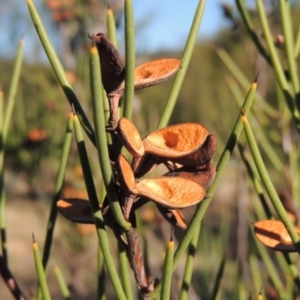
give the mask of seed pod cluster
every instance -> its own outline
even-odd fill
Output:
[[[124,156],[120,155],[117,161],[118,172],[121,178],[120,183],[124,193],[142,197],[137,202],[147,199],[154,202],[165,219],[175,226],[183,229],[187,227],[183,216],[179,210],[180,209],[194,205],[198,203],[205,197],[205,193],[212,183],[216,174],[216,170],[210,161],[216,150],[216,140],[214,135],[208,132],[206,128],[202,125],[197,123],[184,123],[166,127],[155,131],[149,134],[143,139],[141,139],[133,123],[125,118],[121,118],[118,123],[117,128],[117,132],[124,146],[134,157],[132,168]],[[161,163],[165,164],[169,168],[169,172],[160,177],[138,179],[146,174],[154,167]],[[140,149],[139,154],[136,149]]]

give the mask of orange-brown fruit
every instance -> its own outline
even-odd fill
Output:
[[[125,68],[120,53],[110,40],[102,33],[98,33],[96,36],[94,35],[89,36],[95,43],[99,54],[101,67],[102,80],[103,86],[107,94],[118,90],[124,80],[125,76]]]
[[[163,217],[172,225],[178,227],[176,228],[185,229],[187,228],[187,225],[185,219],[183,215],[179,210],[175,209],[170,209],[166,207],[156,204],[157,208]]]
[[[123,155],[119,155],[117,163],[117,167],[118,167],[121,178],[121,182],[120,182],[122,190],[129,194],[136,194],[137,192],[137,186],[134,175],[132,169],[130,165],[126,159]]]
[[[166,173],[164,176],[172,177],[176,177],[176,176],[191,180],[195,182],[200,185],[207,191],[211,185],[215,177],[216,173],[216,169],[214,165],[210,163],[207,164],[201,168],[185,167],[185,166],[175,170],[171,172]]]
[[[143,156],[144,154],[144,148],[142,140],[136,127],[134,123],[133,123],[129,120],[123,117],[118,121],[117,130],[120,137],[125,148],[129,151],[132,156],[137,158]]]
[[[57,202],[57,208],[60,213],[66,218],[74,222],[79,223],[90,224],[94,224],[94,220],[89,201],[85,199],[75,198],[71,198],[67,199],[62,199]]]
[[[196,123],[183,123],[175,125],[169,126],[152,132],[143,139],[144,149],[145,147],[145,152],[153,154],[153,155],[166,158],[170,160],[176,158],[182,157],[192,153],[202,146],[206,140],[208,135],[207,129],[203,125]]]
[[[274,250],[284,252],[297,252],[296,248],[293,244],[290,236],[287,230],[282,222],[278,220],[264,220],[254,223],[254,232],[256,236],[259,240],[261,242],[266,246]],[[295,228],[298,234],[300,235],[300,228]]]
[[[145,197],[157,203],[172,209],[178,209],[188,207],[196,204],[200,202],[205,196],[205,191],[203,187],[193,181],[189,180],[179,177],[160,177],[156,178],[149,178],[143,179],[137,183],[137,194]]]

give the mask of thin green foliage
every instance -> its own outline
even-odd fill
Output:
[[[289,232],[291,236],[293,242],[299,253],[300,253],[300,239],[292,223],[288,217],[286,212],[271,181],[264,163],[262,159],[257,145],[250,125],[245,115],[242,118],[245,132],[249,147],[255,162],[256,166],[261,178],[262,182],[263,182],[267,192],[277,213],[280,218],[285,225]]]
[[[96,227],[100,246],[104,257],[105,264],[116,294],[119,299],[127,299],[123,289],[114,261],[109,245],[107,233],[105,229],[103,216],[101,211],[99,205],[98,199],[88,158],[86,148],[84,142],[83,136],[78,118],[74,114],[73,118],[75,135],[80,159],[83,171],[84,177],[85,182]]]
[[[104,184],[106,189],[111,208],[116,220],[119,224],[124,230],[128,230],[131,226],[124,218],[121,209],[117,196],[113,182],[112,173],[107,145],[107,141],[106,137],[103,106],[103,95],[102,90],[100,66],[100,62],[98,54],[96,47],[92,47],[90,53],[91,81],[91,87],[94,118],[95,127],[96,135],[96,141],[98,152],[98,156]]]
[[[28,8],[34,25],[39,36],[41,42],[48,57],[50,63],[61,86],[71,106],[74,106],[84,129],[87,134],[93,143],[95,144],[95,140],[94,131],[88,119],[85,114],[77,97],[71,85],[66,76],[65,72],[59,59],[52,45],[39,14],[32,0],[27,0]]]
[[[55,267],[54,270],[55,275],[59,286],[60,288],[61,293],[64,299],[65,300],[70,300],[70,292],[66,282],[61,271],[59,267]]]
[[[171,291],[171,283],[173,264],[173,260],[174,244],[173,231],[169,242],[168,242],[164,263],[162,279],[162,283],[160,297],[161,300],[166,299],[170,299]]]
[[[35,240],[33,236],[33,242],[32,246],[33,250],[35,264],[38,277],[39,285],[40,286],[43,297],[44,300],[51,300],[51,298],[48,285],[46,280],[46,276],[39,250],[37,243],[36,244]]]
[[[191,28],[189,34],[183,53],[182,60],[181,68],[176,76],[171,90],[167,101],[165,105],[163,113],[161,114],[159,123],[157,127],[160,128],[167,126],[173,111],[179,93],[188,67],[190,62],[194,47],[196,42],[197,36],[201,22],[204,11],[206,0],[200,0],[196,10]]]

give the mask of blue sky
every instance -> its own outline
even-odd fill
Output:
[[[153,52],[163,50],[181,49],[183,48],[191,26],[195,10],[198,4],[198,0],[134,0],[134,12],[136,28],[136,47],[139,52]],[[37,51],[37,48],[41,47],[30,19],[29,14],[25,0],[11,0],[9,5],[4,5],[5,0],[0,0],[3,4],[0,13],[0,57],[13,57],[15,53],[18,42],[21,37],[25,35],[25,58],[34,61],[40,60],[48,61],[42,51]],[[220,6],[221,3],[226,3],[233,4],[235,0],[206,0],[206,4],[204,14],[199,33],[199,40],[211,37],[220,29],[229,26],[228,21],[224,19]],[[42,0],[33,0],[42,16],[44,24],[48,29],[51,21],[51,15],[47,12]],[[59,43],[56,32],[48,32],[51,40],[56,48],[59,49]]]
[[[137,25],[145,19],[149,18],[151,21],[143,30],[143,36],[145,36],[141,47],[148,51],[163,50],[174,48],[182,48],[186,40],[193,18],[195,10],[198,4],[198,0],[189,0],[185,1],[181,0],[154,0],[148,1],[134,0],[135,8],[135,19]],[[207,0],[203,17],[199,33],[199,39],[209,38],[218,32],[219,29],[230,26],[229,25],[228,21],[224,19],[220,6],[221,3],[225,3],[234,4],[234,0]]]

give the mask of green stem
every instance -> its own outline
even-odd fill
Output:
[[[94,45],[90,51],[90,61],[91,83],[92,98],[93,108],[93,113],[95,126],[96,136],[96,143],[98,151],[98,157],[104,183],[107,193],[111,208],[115,218],[118,223],[124,230],[128,230],[132,225],[126,221],[123,215],[122,210],[119,203],[114,182],[113,183],[112,172],[108,150],[105,127],[105,118],[103,108],[103,103],[101,78],[99,53]]]
[[[54,270],[55,275],[59,285],[60,290],[64,299],[66,300],[70,300],[70,292],[65,280],[60,269],[57,267],[55,267]]]
[[[94,131],[80,104],[80,103],[73,89],[66,76],[65,72],[61,63],[51,43],[43,24],[38,12],[32,0],[27,0],[27,3],[30,14],[38,35],[43,46],[46,54],[52,67],[59,82],[71,106],[74,106],[79,119],[86,133],[95,146],[95,138]]]
[[[243,20],[243,25],[244,23],[246,27],[252,40],[256,46],[259,52],[267,61],[271,66],[272,64],[270,58],[262,45],[254,27],[249,14],[246,7],[245,2],[244,0],[235,0],[237,7],[241,15]]]
[[[291,22],[292,20],[290,12],[290,6],[289,8],[290,3],[289,1],[281,0],[279,2],[281,18],[281,23],[284,39],[285,55],[286,53],[287,64],[291,80],[295,95],[299,94],[299,79],[297,71],[297,62],[294,57],[294,47],[293,34],[293,30]],[[300,109],[300,107],[298,104],[298,109]]]
[[[224,254],[218,270],[216,278],[214,281],[214,284],[212,292],[210,299],[212,300],[216,300],[217,298],[218,293],[220,288],[221,279],[222,279],[225,267],[226,259],[227,258],[226,254]]]
[[[125,74],[125,80],[124,103],[124,107],[123,116],[127,118],[127,119],[131,119],[134,94],[134,80],[135,58],[135,50],[134,27],[134,20],[133,5],[132,0],[125,0],[125,59],[126,63]]]
[[[130,279],[130,275],[129,277],[130,272],[128,266],[128,260],[126,252],[120,244],[118,245],[119,249],[118,248],[119,255],[120,267],[122,283],[123,283],[124,291],[126,295],[127,299],[134,299],[132,292],[131,282]]]
[[[173,231],[169,242],[168,243],[165,258],[162,276],[162,283],[160,297],[161,300],[168,299],[170,299],[171,285],[171,281],[173,270],[173,258],[174,248]]]
[[[116,27],[114,16],[112,11],[111,8],[108,8],[107,13],[107,31],[109,40],[111,41],[116,48],[118,48],[117,38]]]
[[[203,217],[216,191],[223,174],[228,163],[234,148],[241,133],[243,128],[241,117],[241,114],[239,114],[231,134],[229,138],[217,165],[217,171],[216,176],[213,183],[207,192],[205,199],[203,200],[197,208],[193,216],[189,226],[186,231],[184,236],[180,242],[177,248],[174,256],[173,267],[175,269],[181,258],[188,246],[192,238],[197,227],[200,226]],[[254,98],[257,86],[256,80],[251,86],[249,90],[243,105],[246,109],[244,110],[248,113],[252,105]],[[158,292],[160,288],[160,284],[158,284],[153,294],[154,295]]]
[[[245,91],[247,90],[250,84],[250,82],[244,74],[237,65],[233,59],[225,50],[221,48],[217,48],[216,51],[217,54],[230,72],[235,79],[242,87]],[[257,101],[255,102],[256,106],[260,108],[258,111],[262,110],[268,115],[272,118],[278,119],[279,115],[277,110],[272,107],[266,100],[261,97],[259,93],[257,93],[255,97]]]
[[[2,132],[4,145],[6,142],[6,140],[11,119],[13,108],[15,104],[15,99],[20,78],[23,59],[23,57],[24,39],[21,39],[19,43],[13,71],[12,78],[9,90],[6,107],[4,114],[3,126],[3,130]]]
[[[120,299],[127,299],[125,294],[116,268],[114,259],[110,250],[108,238],[104,224],[102,212],[99,206],[98,198],[94,183],[92,174],[82,133],[80,124],[78,119],[76,115],[74,115],[73,120],[75,135],[80,159],[83,171],[84,177],[85,182],[96,227],[100,246],[104,257],[105,264],[117,297]]]
[[[6,206],[6,197],[4,183],[4,150],[3,129],[3,118],[4,114],[3,109],[3,92],[4,91],[0,90],[0,229],[1,247],[2,259],[1,261],[7,265],[8,265],[7,241],[6,232],[6,218],[5,214]]]
[[[197,227],[193,237],[188,248],[188,252],[185,267],[182,284],[181,286],[179,300],[184,300],[188,299],[188,291],[191,284],[194,266],[194,260],[197,247],[200,233],[201,226]]]
[[[255,141],[255,138],[250,125],[245,115],[243,115],[242,120],[246,137],[254,160],[259,174],[268,194],[273,205],[279,217],[284,224],[288,231],[294,244],[300,254],[300,239],[282,204],[279,198],[270,178],[267,171],[261,156],[257,145]]]
[[[45,242],[44,246],[43,259],[43,266],[46,271],[47,264],[50,256],[51,245],[52,246],[53,235],[57,214],[57,208],[56,203],[60,198],[66,171],[68,158],[72,141],[73,123],[72,113],[68,120],[64,141],[60,163],[56,179],[55,193],[54,193],[49,217],[47,225],[47,230]]]
[[[285,76],[284,71],[281,65],[279,57],[276,50],[268,22],[263,2],[262,0],[256,0],[257,8],[262,28],[263,33],[267,44],[275,75],[278,82],[280,86],[283,91],[288,105],[291,111],[299,130],[300,123],[299,110],[300,105],[295,106],[294,100],[289,90],[289,86]]]
[[[186,72],[189,65],[194,48],[196,41],[203,14],[206,0],[200,0],[198,5],[195,14],[192,25],[182,57],[181,69],[177,73],[171,90],[163,112],[158,125],[158,128],[161,128],[167,126],[177,100]]]
[[[39,283],[39,285],[41,289],[43,297],[44,300],[51,300],[51,298],[48,286],[47,284],[45,271],[43,266],[39,250],[38,246],[33,237],[33,241],[32,248],[33,246],[34,259],[38,277]]]
[[[105,267],[104,257],[100,246],[99,244],[98,251],[98,284],[97,289],[98,287],[98,300],[104,300],[106,299],[105,290],[106,278],[105,274],[105,270],[104,265]]]

